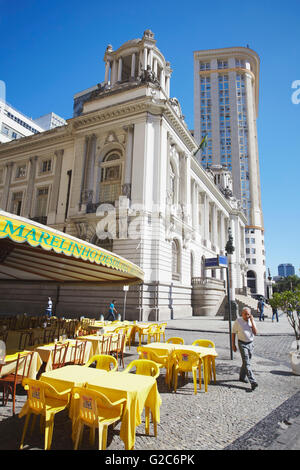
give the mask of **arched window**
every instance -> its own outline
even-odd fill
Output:
[[[247,287],[250,288],[251,293],[256,293],[256,274],[254,271],[250,270],[248,271],[247,272]]]
[[[101,164],[100,192],[100,203],[113,203],[118,199],[121,194],[122,174],[122,166],[123,166],[121,154],[117,151],[113,150],[106,155]]]
[[[180,280],[180,251],[179,244],[177,240],[173,240],[172,243],[172,279],[175,280]]]

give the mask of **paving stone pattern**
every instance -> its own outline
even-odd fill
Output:
[[[192,374],[185,383],[179,379],[179,387],[176,393],[169,391],[165,384],[163,374],[157,379],[158,387],[162,399],[161,414],[161,421],[158,427],[158,437],[154,438],[152,425],[150,437],[145,435],[144,414],[141,425],[136,430],[136,450],[203,450],[270,449],[299,448],[300,443],[295,438],[294,432],[290,436],[291,422],[300,432],[300,425],[296,422],[300,409],[300,377],[293,375],[290,369],[288,355],[293,339],[292,335],[263,336],[255,338],[255,347],[253,361],[253,369],[259,385],[253,393],[248,385],[238,381],[240,362],[239,353],[234,353],[233,361],[230,359],[229,338],[227,333],[184,331],[167,329],[167,337],[180,336],[184,338],[186,344],[191,344],[195,339],[204,338],[214,340],[219,355],[216,361],[217,382],[209,385],[207,394],[203,388],[194,396]],[[17,415],[13,417],[10,403],[5,407],[0,406],[0,450],[13,450],[18,448],[25,418],[19,419]],[[70,450],[74,447],[71,438],[71,424],[66,411],[56,415],[52,446],[52,450]],[[27,449],[43,449],[43,439],[37,424],[32,436],[29,432],[26,440]],[[113,430],[108,431],[108,450],[124,450],[123,442],[119,439],[119,425]],[[16,409],[18,413],[26,400],[26,396],[21,387],[18,393]],[[125,366],[133,359],[137,358],[136,345],[126,354]],[[91,449],[88,439],[88,431],[86,429],[81,449]]]

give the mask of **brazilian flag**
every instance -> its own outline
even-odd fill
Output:
[[[197,150],[194,153],[194,157],[198,152],[199,150],[203,150],[207,145],[207,140],[208,134],[205,134],[205,135],[201,141],[199,146]]]

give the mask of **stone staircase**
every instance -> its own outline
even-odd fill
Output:
[[[255,317],[259,317],[259,315],[257,311],[257,307],[258,301],[250,296],[240,295],[242,294],[236,294],[235,296],[236,302],[238,303],[239,311],[240,315],[242,310],[245,307],[249,307],[251,310],[252,315]],[[264,312],[264,316],[267,317],[272,317],[272,309],[269,305],[265,303]]]

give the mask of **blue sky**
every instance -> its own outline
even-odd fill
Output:
[[[271,0],[245,2],[232,0],[208,2],[190,1],[183,2],[175,1],[128,2],[117,0],[113,2],[66,0],[28,0],[24,2],[14,0],[0,0],[0,38],[1,42],[0,77],[6,84],[6,100],[29,117],[35,118],[52,111],[65,118],[72,118],[73,94],[104,80],[103,56],[107,45],[112,43],[114,50],[127,40],[142,37],[144,30],[149,28],[154,32],[158,47],[172,65],[171,94],[179,99],[189,128],[193,128],[193,54],[195,50],[248,45],[258,53],[261,59],[259,116],[257,122],[265,232],[266,264],[272,275],[277,275],[277,264],[288,262],[295,266],[298,275],[300,266],[299,253],[300,212],[299,208],[300,140],[300,104],[292,104],[292,83],[300,78],[300,47],[299,32],[300,0],[279,1]]]

